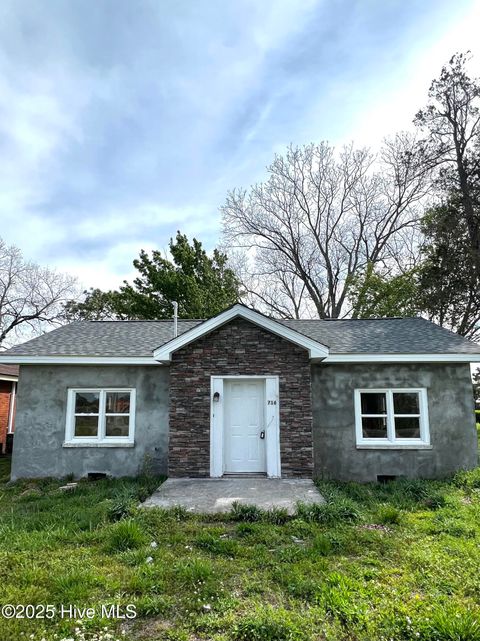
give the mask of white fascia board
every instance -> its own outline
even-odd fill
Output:
[[[161,362],[169,362],[173,352],[207,334],[237,317],[247,320],[260,327],[308,350],[311,359],[323,359],[329,354],[329,348],[291,329],[280,323],[242,305],[238,304],[189,330],[166,344],[154,350],[153,355],[155,359]]]
[[[8,381],[13,382],[17,382],[18,380],[18,376],[4,375],[0,375],[0,380]]]
[[[63,364],[86,365],[93,365],[97,364],[102,365],[159,365],[161,364],[152,357],[111,357],[89,356],[27,356],[15,355],[7,356],[0,356],[2,363],[27,364]]]
[[[480,362],[480,354],[331,354],[322,361],[324,363],[366,363],[373,362],[378,363],[415,362],[436,363],[461,362],[465,363]]]

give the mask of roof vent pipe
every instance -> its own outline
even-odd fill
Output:
[[[176,301],[172,301],[173,309],[173,330],[174,338],[176,338],[178,334],[178,302]]]

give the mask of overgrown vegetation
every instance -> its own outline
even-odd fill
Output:
[[[60,481],[46,480],[8,485],[7,459],[0,459],[0,569],[3,603],[93,606],[98,614],[91,620],[75,623],[75,619],[29,620],[0,620],[1,641],[17,641],[32,634],[35,641],[72,638],[76,641],[110,639],[184,641],[350,641],[416,641],[476,641],[480,639],[480,469],[461,473],[445,481],[397,481],[385,484],[318,483],[327,503],[313,509],[299,504],[296,516],[288,517],[281,509],[264,512],[250,506],[236,506],[230,515],[206,517],[190,515],[183,510],[140,510],[137,505],[161,480],[152,478],[82,482],[74,493],[59,492]],[[124,613],[127,604],[134,604],[138,615],[135,620],[101,619],[101,605],[119,605]]]

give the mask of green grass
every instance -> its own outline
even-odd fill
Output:
[[[140,510],[137,504],[161,482],[153,477],[80,483],[76,493],[62,494],[59,480],[26,481],[8,486],[8,459],[0,459],[0,574],[2,603],[88,606],[96,609],[96,617],[81,624],[57,616],[51,620],[0,620],[0,641],[42,640],[55,641],[65,638],[112,641],[107,635],[132,641],[405,641],[480,641],[480,468],[443,481],[396,481],[388,484],[318,483],[327,503],[315,509],[300,505],[293,519],[280,510],[265,511],[237,505],[230,515],[209,517],[188,515],[184,510]],[[113,621],[101,617],[100,605],[125,607],[133,603],[139,616],[134,620]]]

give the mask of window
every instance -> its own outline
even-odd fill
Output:
[[[429,445],[429,435],[427,394],[425,389],[363,389],[355,391],[355,413],[357,446],[372,447],[389,447],[416,448]]]
[[[66,443],[76,444],[99,445],[129,444],[133,443],[135,408],[135,389],[119,389],[113,388],[111,389],[70,389],[68,393],[67,423],[66,430]]]

